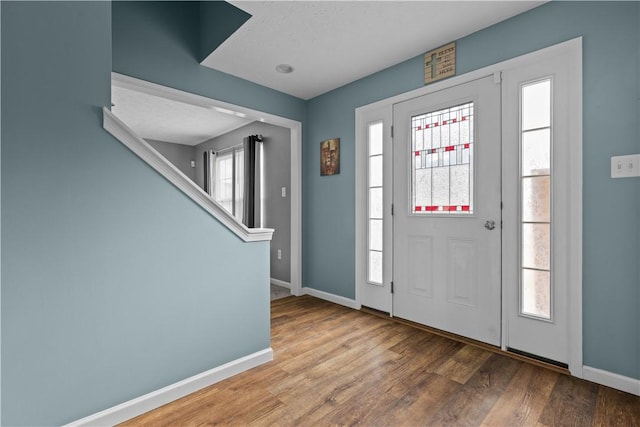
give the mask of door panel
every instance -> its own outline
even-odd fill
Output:
[[[409,265],[413,270],[409,276],[408,292],[419,297],[433,298],[433,239],[428,236],[418,237],[412,236],[408,238],[409,244]]]
[[[395,132],[393,148],[393,193],[395,212],[393,219],[393,260],[394,282],[393,312],[396,316],[499,346],[501,337],[500,256],[501,241],[500,216],[501,183],[500,168],[500,85],[491,76],[397,104],[393,110]]]
[[[476,261],[476,251],[477,241],[469,239],[450,239],[448,241],[448,250],[447,257],[448,267],[447,298],[448,302],[464,305],[471,307],[477,307],[477,284],[475,274],[477,270]]]

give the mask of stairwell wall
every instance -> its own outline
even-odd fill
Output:
[[[1,424],[6,425],[59,425],[76,420],[233,360],[269,347],[269,242],[244,243],[102,129],[102,106],[109,105],[112,64],[112,4],[108,2],[21,2],[1,1],[2,109],[2,198],[1,323],[2,331]],[[163,42],[172,39],[175,50],[153,51],[178,67],[156,63],[140,54],[131,65],[120,53],[124,42],[122,32],[114,31],[114,57],[119,58],[117,71],[125,73],[148,60],[160,75],[131,72],[127,74],[189,90],[196,80],[231,101],[280,114],[299,117],[300,101],[224,75],[200,71],[188,48],[171,37],[176,33],[150,25]],[[154,14],[144,18],[159,25]]]

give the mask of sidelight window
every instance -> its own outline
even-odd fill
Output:
[[[520,314],[551,320],[552,313],[551,242],[552,224],[551,220],[552,162],[551,117],[551,79],[546,79],[521,85],[520,174],[521,211],[520,216],[521,266],[520,289]]]
[[[367,135],[368,153],[368,249],[368,283],[383,285],[383,122],[369,123]]]

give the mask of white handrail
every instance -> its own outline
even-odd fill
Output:
[[[183,192],[245,242],[266,241],[271,240],[274,230],[265,228],[248,228],[239,221],[224,208],[214,200],[195,183],[144,140],[136,135],[130,128],[113,114],[107,107],[103,107],[103,127],[108,132]]]

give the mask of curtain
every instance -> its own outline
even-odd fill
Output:
[[[207,150],[203,154],[203,174],[204,172],[203,187],[204,191],[212,197],[211,186],[211,181],[212,181],[210,172],[209,159],[209,155]]]
[[[203,154],[203,189],[210,197],[214,197],[215,183],[214,168],[216,156],[215,152],[212,150],[206,150]]]
[[[256,169],[257,143],[262,141],[262,137],[258,135],[252,135],[243,139],[244,148],[244,181],[243,204],[243,211],[242,222],[248,227],[253,229],[256,225],[255,205],[256,185]]]

